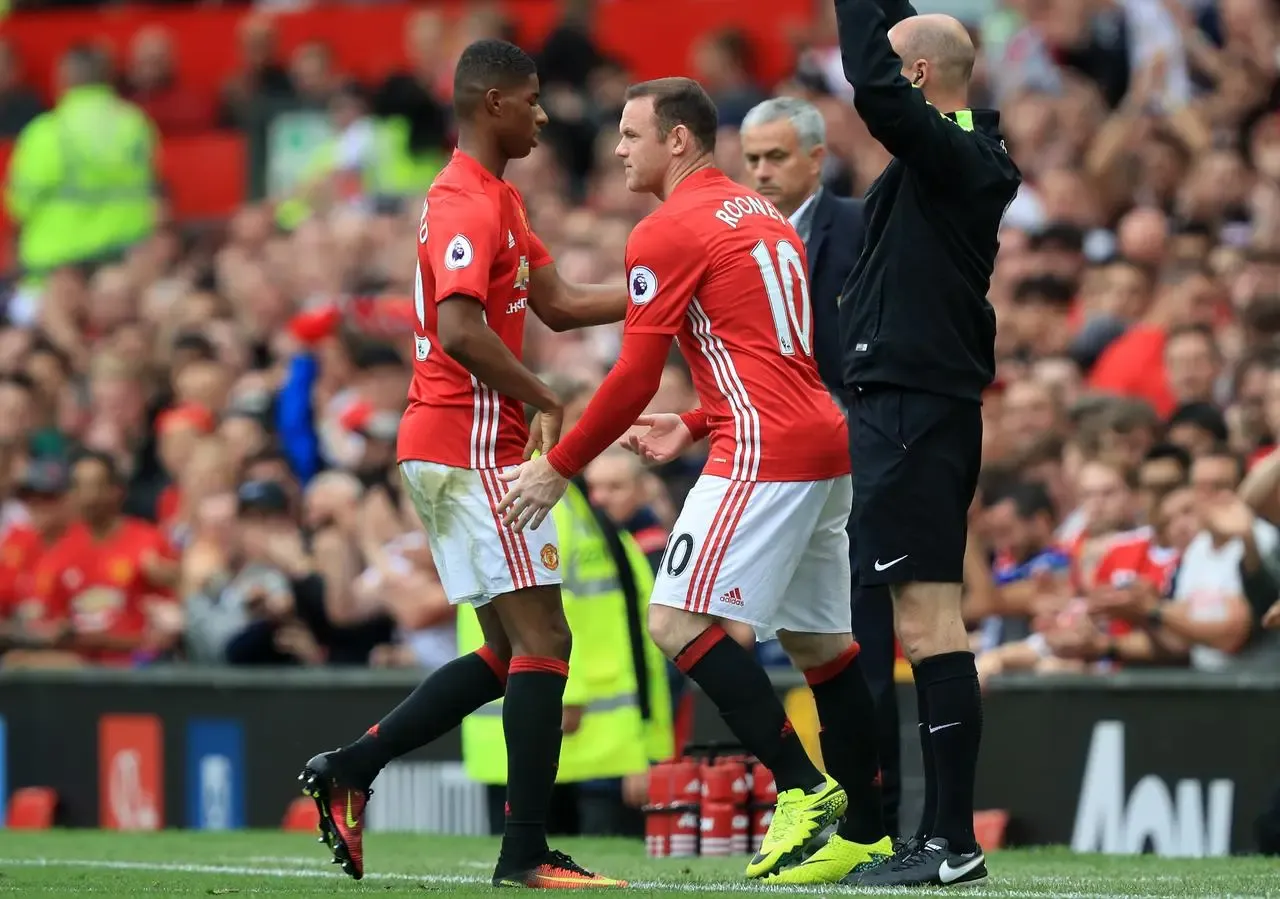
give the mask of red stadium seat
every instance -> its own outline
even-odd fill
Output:
[[[282,830],[293,832],[314,832],[318,830],[319,824],[319,813],[312,798],[301,796],[292,801],[287,808],[282,824]]]
[[[161,144],[158,157],[161,177],[169,193],[174,215],[180,221],[215,219],[230,216],[244,203],[247,186],[247,152],[244,138],[236,134],[212,132],[207,134],[164,138]]]
[[[56,791],[48,787],[26,787],[16,790],[9,802],[7,826],[12,829],[35,830],[46,830],[53,827],[58,803],[58,797]]]
[[[974,812],[974,825],[975,835],[980,845],[986,850],[1000,849],[1004,846],[1005,833],[1009,819],[1009,813],[1005,810],[984,810]]]

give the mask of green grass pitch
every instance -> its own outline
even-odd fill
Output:
[[[310,836],[272,831],[125,833],[88,831],[0,832],[0,895],[66,897],[271,896],[275,897],[422,896],[474,897],[499,893],[488,885],[497,844],[491,839],[401,834],[372,834],[367,841],[367,875],[361,883],[351,881],[327,863],[327,850]],[[1261,858],[1185,859],[1075,855],[1062,849],[992,852],[988,861],[992,875],[986,883],[953,891],[960,897],[1280,897],[1280,862]],[[647,860],[639,842],[599,839],[567,839],[556,843],[586,866],[633,881],[629,895],[650,897],[723,896],[763,893],[781,895],[883,895],[848,889],[769,888],[741,879],[745,859]]]

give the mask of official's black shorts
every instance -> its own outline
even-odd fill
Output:
[[[859,580],[863,585],[896,584],[915,582],[962,583],[968,511],[976,490],[981,461],[982,421],[980,404],[932,394],[889,387],[870,387],[857,391],[849,413],[854,490],[853,514]]]

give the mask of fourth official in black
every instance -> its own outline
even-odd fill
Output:
[[[895,157],[866,194],[866,245],[842,295],[845,386],[854,394],[850,420],[859,572],[864,585],[887,584],[892,591],[900,644],[914,670],[926,783],[925,811],[915,837],[884,863],[852,873],[843,882],[870,887],[967,884],[987,877],[985,859],[973,831],[973,790],[982,719],[979,686],[960,611],[967,518],[981,463],[981,394],[994,378],[995,314],[986,297],[997,251],[1000,222],[1022,179],[998,132],[998,113],[968,108],[968,90],[976,53],[965,27],[947,15],[918,16],[905,0],[835,0],[843,68],[854,90],[854,104],[870,133]]]

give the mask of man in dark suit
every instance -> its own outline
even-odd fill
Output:
[[[743,119],[741,139],[750,185],[788,217],[807,247],[809,292],[813,311],[814,352],[821,378],[846,411],[851,405],[842,384],[842,348],[839,299],[846,279],[856,264],[863,247],[865,229],[862,200],[836,196],[822,186],[822,169],[825,152],[825,123],[819,110],[806,100],[780,96],[757,105]],[[852,576],[853,628],[861,646],[860,665],[876,703],[878,742],[882,771],[885,826],[889,834],[897,836],[901,778],[899,720],[894,683],[895,642],[890,592],[882,586],[861,588],[852,531],[850,553]]]

